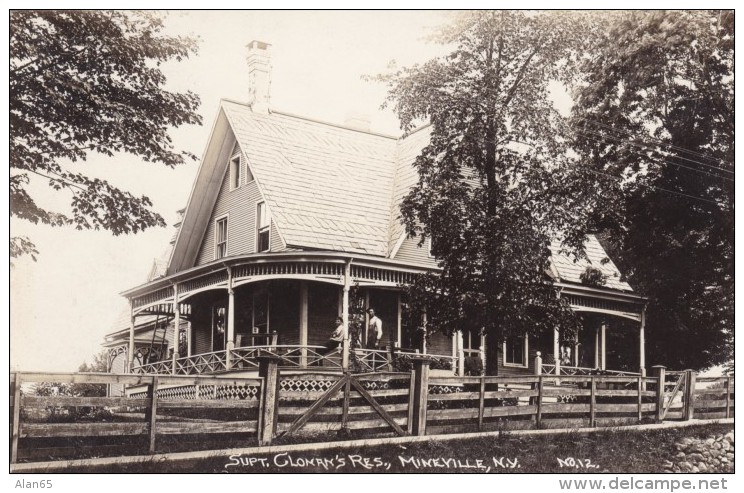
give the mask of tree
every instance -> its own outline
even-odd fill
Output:
[[[75,162],[86,160],[92,152],[108,156],[120,151],[133,154],[147,161],[175,167],[193,155],[175,150],[167,131],[173,126],[202,123],[196,112],[200,99],[192,92],[181,93],[169,92],[164,87],[166,80],[160,68],[163,62],[183,59],[196,51],[194,38],[165,36],[161,16],[152,12],[27,10],[10,11],[10,184],[11,216],[24,220],[56,226],[73,225],[79,229],[106,229],[115,234],[136,233],[149,227],[165,225],[162,217],[151,210],[151,200],[145,196],[137,197],[112,185],[105,180],[89,177],[75,169]],[[71,212],[63,213],[41,208],[32,196],[31,177],[40,178],[56,191],[68,191],[71,195]],[[10,251],[12,257],[38,253],[28,237],[11,238]]]
[[[589,29],[582,14],[503,11],[466,13],[437,37],[438,41],[456,46],[448,56],[383,77],[390,84],[389,98],[406,131],[422,120],[431,122],[431,139],[414,163],[420,178],[402,203],[402,213],[409,235],[431,238],[432,251],[442,271],[419,279],[409,291],[411,305],[426,309],[429,328],[449,333],[459,328],[481,328],[487,337],[487,373],[496,374],[496,350],[507,337],[555,330],[559,325],[567,335],[579,329],[579,321],[558,294],[549,275],[550,239],[560,234],[566,250],[581,256],[585,237],[584,223],[592,206],[591,182],[567,155],[565,125],[549,94],[550,81],[568,82]]]
[[[703,368],[724,362],[732,356],[734,318],[734,13],[717,11],[625,12],[608,17],[604,32],[582,66],[583,79],[576,89],[572,123],[575,133],[574,142],[583,162],[590,166],[610,206],[595,210],[594,226],[609,233],[604,237],[614,259],[623,269],[634,288],[649,297],[647,347],[654,363],[676,368]]]

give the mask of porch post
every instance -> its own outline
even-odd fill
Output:
[[[365,315],[365,320],[363,340],[362,343],[364,346],[366,348],[369,337],[368,330],[369,332],[369,316],[368,311],[370,308],[370,293],[368,287],[365,291],[365,307],[364,311]]]
[[[128,361],[127,366],[127,373],[132,373],[133,367],[135,347],[134,340],[135,316],[133,312],[133,306],[132,301],[133,300],[129,299],[130,311],[130,315],[129,336],[127,357]]]
[[[299,342],[302,347],[301,351],[300,366],[304,369],[307,365],[307,349],[306,347],[308,343],[308,287],[306,282],[302,281],[300,285],[300,327]]]
[[[555,363],[555,375],[560,376],[561,361],[560,354],[560,343],[559,339],[560,335],[559,327],[554,327],[553,350],[553,355]]]
[[[187,356],[191,356],[192,354],[192,325],[191,321],[188,321],[186,330],[187,332]]]
[[[646,376],[645,361],[645,330],[646,308],[645,304],[642,309],[641,316],[639,335],[639,350],[640,372],[641,376]]]
[[[234,292],[232,280],[232,271],[228,266],[228,293],[227,326],[227,336],[225,357],[226,365],[226,369],[231,369],[231,353],[234,348],[235,330],[235,313]]]
[[[464,376],[465,365],[464,356],[464,347],[463,334],[461,330],[456,331],[457,344],[458,372],[458,376]]]
[[[580,365],[579,350],[579,344],[578,339],[574,345],[574,365],[575,367],[579,367]]]
[[[424,330],[423,329],[422,346],[422,354],[427,354],[427,336],[428,332],[427,325],[427,314],[425,308],[422,314],[422,323]]]
[[[600,370],[606,370],[606,322],[604,320],[601,327],[601,365]]]
[[[174,320],[173,343],[172,368],[171,372],[175,375],[176,373],[176,363],[179,356],[180,326],[180,313],[179,300],[178,285],[176,282],[173,286],[174,290],[174,299],[173,304]]]
[[[351,270],[350,268],[351,262],[350,260],[345,264],[344,277],[344,283],[342,295],[342,316],[344,327],[344,334],[342,350],[342,367],[344,371],[347,371],[349,366],[349,353],[350,349],[349,328],[349,296],[351,281]]]
[[[401,296],[399,292],[397,295],[397,333],[396,346],[400,348],[402,345],[402,314]]]

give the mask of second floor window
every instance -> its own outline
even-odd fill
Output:
[[[260,252],[268,251],[270,248],[269,236],[270,238],[270,217],[267,206],[263,201],[257,204],[257,251]]]
[[[241,156],[237,155],[230,159],[230,189],[232,190],[240,187],[241,183],[241,174],[240,157]]]
[[[228,234],[227,217],[217,220],[215,228],[216,228],[215,234],[216,234],[215,242],[215,258],[218,259],[227,256],[227,236]]]

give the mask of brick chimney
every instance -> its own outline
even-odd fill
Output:
[[[259,113],[269,113],[270,97],[271,73],[271,59],[270,44],[256,40],[252,40],[247,46],[248,50],[247,59],[249,70],[249,103],[253,111]]]

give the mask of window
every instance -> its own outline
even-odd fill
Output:
[[[503,350],[504,366],[517,366],[528,367],[528,340],[526,335],[521,337],[508,337],[503,345]]]
[[[269,237],[270,235],[270,225],[271,221],[267,206],[263,201],[257,204],[257,251],[260,252],[269,251],[270,247]]]
[[[227,216],[217,220],[215,226],[215,258],[218,259],[227,256],[227,243],[228,233]]]
[[[237,188],[241,185],[241,176],[240,155],[236,155],[230,159],[230,190],[233,190]]]

